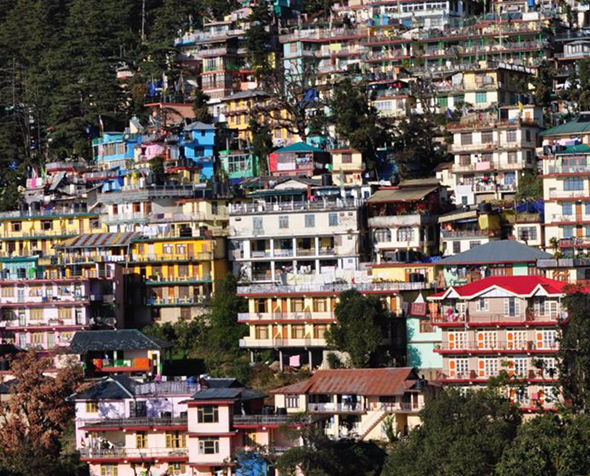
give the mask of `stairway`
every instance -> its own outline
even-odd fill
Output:
[[[368,435],[377,425],[383,421],[383,419],[390,413],[387,411],[382,410],[376,411],[371,416],[362,426],[359,433],[360,433],[359,440],[364,440]]]

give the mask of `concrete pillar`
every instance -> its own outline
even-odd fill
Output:
[[[311,350],[308,350],[309,362],[310,371],[311,370],[313,370],[313,355]]]
[[[279,356],[280,370],[282,371],[284,368],[283,359],[283,355],[282,350],[279,350]]]
[[[316,236],[314,237],[315,255],[318,256],[320,252],[320,240],[318,236]]]
[[[254,364],[254,353],[251,349],[250,351],[250,363],[253,364]]]
[[[294,236],[292,239],[293,256],[295,257],[297,256],[296,252],[297,248],[297,240]]]
[[[270,241],[270,253],[271,257],[274,257],[274,239],[271,238]]]

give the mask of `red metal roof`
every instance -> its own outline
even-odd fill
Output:
[[[418,378],[412,367],[398,368],[318,370],[310,379],[273,390],[271,393],[278,394],[330,394],[376,396],[390,396],[403,394]]]
[[[565,287],[570,286],[570,283],[554,280],[540,276],[532,275],[534,276],[495,276],[482,279],[462,286],[452,287],[442,292],[436,293],[427,299],[440,299],[446,297],[452,289],[461,297],[474,297],[494,287],[500,288],[513,294],[520,296],[530,296],[539,288],[545,290],[548,294],[553,295],[565,294]]]

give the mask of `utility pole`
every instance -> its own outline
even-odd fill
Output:
[[[141,29],[141,39],[144,43],[145,41],[145,8],[146,0],[143,0],[142,3],[142,10]]]

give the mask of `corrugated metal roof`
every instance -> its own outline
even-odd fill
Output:
[[[74,353],[81,354],[92,352],[123,350],[159,350],[170,347],[173,345],[159,338],[148,336],[135,329],[124,329],[120,330],[105,330],[83,331],[76,332],[72,340],[70,348]]]
[[[274,151],[274,154],[278,153],[303,152],[309,152],[322,153],[326,152],[326,151],[302,142],[298,142],[300,143],[295,143],[279,149]]]
[[[375,396],[390,396],[403,394],[407,388],[406,381],[411,379],[410,385],[418,379],[412,367],[399,368],[356,369],[319,370],[308,380],[274,390],[273,394],[329,394]]]
[[[65,241],[60,247],[73,249],[80,248],[102,248],[128,246],[132,241],[143,236],[138,232],[127,232],[123,233],[89,233],[76,236]]]
[[[554,127],[546,130],[540,133],[541,136],[560,135],[574,134],[581,133],[590,132],[590,122],[586,121],[582,121],[578,118],[574,120]]]
[[[379,190],[372,195],[367,201],[369,203],[396,202],[397,201],[417,201],[421,200],[431,193],[437,190],[438,186],[434,187],[407,188],[401,189],[389,189]]]
[[[443,259],[440,263],[446,266],[457,265],[504,263],[515,263],[534,262],[538,259],[547,259],[552,258],[552,255],[536,248],[531,247],[514,240],[500,240],[481,245],[462,253]]]
[[[244,401],[253,399],[264,398],[265,395],[255,390],[244,388],[209,388],[195,393],[192,397],[193,400],[230,400],[239,399]]]
[[[123,375],[117,375],[104,378],[94,385],[87,389],[79,393],[73,395],[68,399],[73,400],[118,400],[132,398],[134,397],[134,391],[136,383],[133,379]]]

